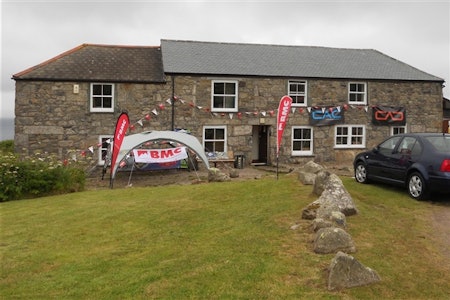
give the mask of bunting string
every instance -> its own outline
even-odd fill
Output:
[[[172,106],[177,102],[189,109],[196,109],[197,111],[209,114],[211,118],[222,118],[227,116],[231,120],[235,119],[243,121],[244,117],[249,118],[261,117],[264,118],[271,118],[276,116],[277,110],[278,109],[264,110],[243,111],[224,113],[211,112],[211,108],[196,105],[192,102],[187,101],[177,96],[172,99],[170,98],[164,101],[167,105]],[[306,113],[309,115],[313,111],[319,110],[324,114],[328,109],[331,113],[335,108],[338,112],[357,109],[356,110],[368,112],[370,107],[366,105],[357,105],[341,104],[343,105],[331,106],[321,106],[291,107],[291,118],[297,116],[301,116]],[[144,113],[142,117],[129,125],[129,132],[136,130],[137,126],[144,128],[147,124],[149,125],[153,119],[159,119],[166,109],[166,105],[164,103],[160,103],[149,111]],[[84,149],[75,150],[84,157],[89,153],[94,156],[95,148],[99,149],[103,146],[100,143],[95,146],[91,145]],[[76,161],[76,155],[71,157]],[[107,140],[109,144],[111,141]],[[74,150],[69,150],[73,152]]]

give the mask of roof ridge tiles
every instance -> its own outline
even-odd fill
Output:
[[[184,40],[162,39],[161,38],[161,42],[165,41],[166,42],[176,42],[198,44],[204,44],[227,45],[231,45],[254,46],[269,46],[278,47],[301,48],[319,48],[323,49],[346,50],[355,50],[374,51],[378,51],[371,48],[359,48],[337,47],[326,46],[306,45],[293,45],[281,44],[259,43],[254,43],[232,42],[222,42],[206,41]]]

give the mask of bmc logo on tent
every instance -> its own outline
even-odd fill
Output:
[[[159,163],[166,162],[175,161],[187,158],[187,153],[185,147],[175,147],[177,148],[161,149],[134,149],[133,152],[135,162],[148,163]]]

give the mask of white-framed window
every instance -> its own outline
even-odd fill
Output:
[[[110,145],[112,140],[113,140],[113,136],[107,135],[100,135],[98,139],[99,144],[98,151],[98,165],[104,165],[105,163],[105,159],[108,153],[108,149]]]
[[[211,89],[212,95],[211,111],[232,112],[238,112],[238,81],[234,80],[213,80]]]
[[[367,103],[367,87],[366,83],[356,82],[350,82],[348,85],[348,103],[351,104],[362,105],[366,105]]]
[[[203,126],[203,146],[206,153],[209,158],[219,157],[223,156],[227,156],[227,131],[226,126]]]
[[[288,84],[288,95],[292,98],[293,102],[292,101],[292,106],[307,106],[307,82],[305,81],[289,81]]]
[[[114,84],[104,83],[91,83],[90,90],[90,112],[114,112]]]
[[[292,148],[292,156],[307,156],[313,154],[313,127],[301,126],[292,126],[292,143],[291,141]]]
[[[364,148],[366,144],[366,140],[365,125],[335,125],[335,148]]]
[[[391,126],[390,129],[390,135],[394,135],[406,133],[407,131],[407,127],[405,126]]]

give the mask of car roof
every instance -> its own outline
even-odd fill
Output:
[[[400,136],[416,136],[423,137],[440,136],[449,137],[450,139],[450,134],[446,133],[406,133],[402,134],[397,134]]]

